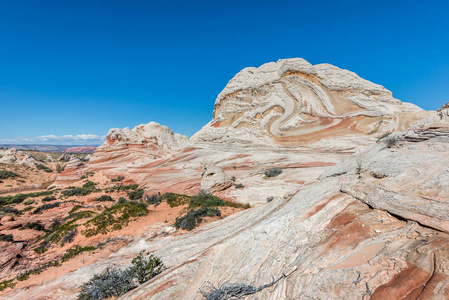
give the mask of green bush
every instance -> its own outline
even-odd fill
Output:
[[[84,189],[94,189],[96,185],[97,184],[91,181],[87,181],[83,186]]]
[[[61,244],[61,246],[65,245],[66,243],[70,243],[74,241],[74,239],[78,232],[77,228],[74,228],[74,229],[67,232],[62,239]]]
[[[126,203],[118,203],[112,206],[90,220],[85,223],[86,229],[83,233],[87,237],[94,236],[98,234],[105,234],[111,231],[119,230],[128,225],[130,217],[136,217],[144,215],[148,213],[148,211],[144,205],[140,203],[130,202]]]
[[[48,202],[56,200],[56,197],[52,196],[46,196],[48,197],[44,197],[42,200],[42,202]]]
[[[41,223],[38,221],[39,222],[34,222],[28,223],[20,228],[20,230],[30,229],[40,231],[45,231],[45,226]]]
[[[31,199],[30,199],[26,201],[25,200],[24,205],[28,205],[27,206],[35,203],[35,201]]]
[[[15,279],[13,279],[9,280],[0,282],[0,292],[4,290],[9,287],[9,288],[13,288],[15,285],[16,284],[12,281]]]
[[[20,215],[21,213],[20,211],[15,208],[11,207],[7,206],[9,207],[4,207],[2,210],[3,213],[7,213],[16,215]]]
[[[148,257],[144,257],[145,252],[143,250],[137,257],[132,260],[132,265],[128,268],[124,270],[121,270],[116,267],[110,267],[101,273],[100,274],[96,274],[87,282],[81,285],[81,291],[78,296],[78,300],[100,300],[114,297],[118,297],[135,288],[140,284],[144,283],[162,272],[164,266],[162,262],[159,258],[152,255]]]
[[[132,200],[137,200],[142,198],[144,193],[144,190],[142,189],[139,189],[135,190],[129,193],[129,199]]]
[[[238,184],[236,184],[235,187],[236,189],[240,189],[244,188],[244,185],[240,183]]]
[[[39,214],[46,210],[61,206],[59,205],[62,203],[60,202],[53,202],[55,203],[51,203],[45,204],[37,208],[33,211],[33,214]]]
[[[40,192],[37,192],[25,194],[18,193],[20,194],[11,195],[0,197],[0,206],[2,206],[11,204],[16,203],[22,203],[25,199],[29,198],[33,198],[35,197],[51,195],[54,191],[44,191]]]
[[[130,185],[125,185],[120,187],[120,190],[124,191],[127,190],[136,190],[138,188],[138,184],[132,184]]]
[[[112,199],[113,198],[107,195],[103,195],[101,196],[94,201],[102,202],[111,201],[115,201]]]
[[[35,165],[38,170],[42,170],[48,173],[52,173],[54,171],[52,170],[46,166],[41,164],[37,164]]]
[[[111,179],[111,182],[120,182],[125,179],[124,178],[123,176],[119,176],[116,178]]]
[[[0,241],[13,242],[13,235],[11,234],[0,234]]]
[[[67,197],[74,196],[84,196],[90,194],[92,191],[92,189],[78,188],[75,188],[71,189],[62,191],[62,194]]]
[[[15,177],[19,176],[17,174],[11,171],[4,170],[0,170],[0,179],[6,179]]]
[[[83,252],[96,250],[96,248],[92,246],[80,247],[81,246],[76,246],[73,248],[67,249],[65,253],[62,257],[61,261],[64,262],[68,261],[69,260]]]
[[[279,168],[271,168],[273,169],[269,169],[264,172],[265,176],[268,177],[275,177],[281,174],[282,172],[283,171]]]
[[[198,209],[193,211],[192,211],[181,217],[176,218],[175,225],[175,226],[178,230],[180,228],[189,231],[193,229],[203,221],[203,217],[221,216],[221,212],[217,209],[215,209],[208,207],[202,207]]]
[[[225,201],[220,198],[209,193],[202,191],[201,190],[198,194],[190,197],[189,206],[189,208],[204,207],[210,207],[225,206]]]
[[[167,201],[167,205],[168,203],[171,208],[176,207],[181,205],[188,204],[190,200],[190,198],[189,196],[171,193],[166,193],[162,195],[162,199],[168,200]]]

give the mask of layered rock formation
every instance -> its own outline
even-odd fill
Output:
[[[299,59],[287,59],[265,64],[258,68],[245,68],[234,77],[216,99],[213,120],[192,137],[192,141],[220,141],[229,143],[270,144],[281,146],[297,146],[319,141],[323,139],[350,135],[354,138],[361,134],[372,134],[405,129],[415,120],[422,118],[425,114],[422,110],[411,104],[402,102],[392,97],[392,93],[381,86],[362,79],[354,73],[328,64],[311,65],[306,60]]]
[[[201,299],[200,290],[207,291],[209,286],[228,282],[260,286],[280,277],[278,284],[252,295],[248,299],[449,299],[449,211],[447,203],[449,152],[449,109],[443,109],[436,113],[426,112],[413,105],[397,101],[385,88],[362,79],[353,73],[327,64],[313,66],[301,59],[289,59],[245,69],[235,76],[217,98],[213,120],[189,140],[153,122],[133,129],[111,130],[104,145],[99,147],[83,171],[102,171],[113,176],[121,175],[140,184],[148,193],[169,191],[192,194],[204,188],[224,197],[251,203],[254,207],[180,236],[136,238],[135,242],[113,254],[108,260],[99,261],[73,272],[26,290],[16,290],[7,294],[8,299],[42,299],[46,297],[75,299],[80,283],[114,263],[123,267],[144,248],[162,259],[168,268],[159,276],[121,297],[121,299]],[[264,176],[265,171],[274,167],[282,169],[282,174],[272,178]],[[245,187],[237,190],[235,184],[240,184]]]

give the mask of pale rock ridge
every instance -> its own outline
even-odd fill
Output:
[[[448,102],[437,110],[439,111],[438,112],[442,111],[440,110],[448,109],[449,107],[449,102]]]
[[[122,144],[143,144],[150,143],[159,147],[175,151],[180,149],[188,145],[189,137],[174,133],[167,127],[154,122],[149,123],[136,126],[131,130],[129,128],[119,129],[117,128],[111,129],[107,135],[107,141],[101,147],[106,147],[106,146],[114,143],[116,146]]]
[[[0,154],[4,155],[0,158],[0,163],[8,163],[6,164],[15,163],[17,160],[17,151],[14,147],[10,149],[5,150]]]
[[[25,154],[24,158],[20,161],[20,163],[28,165],[34,165],[38,163],[38,161],[30,154]]]
[[[410,127],[411,130],[423,129],[433,127],[449,127],[449,107],[445,108],[445,106],[444,106],[438,110],[438,112],[431,115],[424,119],[414,122]]]
[[[328,64],[312,65],[303,59],[295,58],[281,60],[265,64],[257,68],[245,68],[234,77],[217,97],[212,121],[205,126],[190,139],[194,142],[212,142],[296,146],[314,142],[324,137],[360,134],[365,135],[405,129],[412,122],[429,114],[418,107],[393,98],[391,92],[381,86],[360,78],[357,74]]]

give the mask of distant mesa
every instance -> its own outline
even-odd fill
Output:
[[[93,153],[98,146],[87,146],[65,145],[31,145],[9,144],[4,144],[0,146],[1,147],[6,148],[11,149],[9,148],[14,148],[18,150],[30,150],[44,152],[59,152],[80,153]]]
[[[64,150],[63,152],[68,153],[93,153],[97,147],[93,146],[74,146],[76,147],[71,147]]]

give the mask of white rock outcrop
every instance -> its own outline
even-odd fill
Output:
[[[309,144],[325,137],[367,135],[405,129],[412,122],[428,115],[428,113],[414,105],[402,102],[392,97],[392,93],[383,87],[361,78],[355,73],[327,64],[312,65],[303,59],[295,58],[282,60],[265,64],[257,68],[246,68],[233,77],[216,99],[213,119],[191,138],[192,142],[213,142],[287,146],[295,146]]]
[[[102,147],[106,145],[115,144],[115,146],[126,144],[126,145],[143,144],[151,144],[162,148],[176,151],[186,146],[190,139],[186,136],[174,133],[167,127],[154,122],[147,123],[136,126],[131,130],[127,128],[122,129],[116,128],[110,130],[107,136],[107,142]]]
[[[224,190],[228,188],[232,185],[232,181],[230,177],[219,167],[215,165],[211,164],[205,164],[203,167],[204,171],[202,174],[201,186],[201,190],[211,193],[213,193]]]

